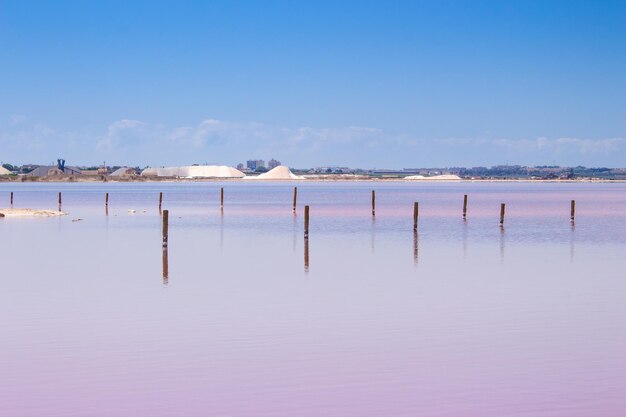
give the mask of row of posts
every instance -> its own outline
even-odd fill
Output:
[[[163,280],[166,285],[168,281],[168,242],[169,220],[169,210],[162,210],[162,222],[163,268]],[[309,270],[309,225],[310,209],[308,205],[305,205],[304,210],[304,267],[306,274]],[[414,258],[417,262],[417,245],[418,233],[419,203],[414,201],[413,210],[413,222]],[[500,211],[500,220],[499,224],[502,229],[504,227],[505,211],[506,204],[501,202]],[[467,219],[468,195],[465,194],[463,200],[463,207],[462,212],[463,220]],[[570,220],[574,224],[575,214],[575,200],[571,200]],[[297,193],[297,187],[294,187],[293,196],[293,206],[292,210],[294,214],[296,213]],[[375,196],[375,190],[372,190],[372,216],[375,216],[376,201]],[[224,188],[220,189],[220,206],[223,211],[224,197]],[[162,192],[159,195],[159,210],[161,213],[162,201]],[[107,194],[107,212],[108,210],[108,192]]]
[[[163,259],[163,281],[167,285],[169,272],[168,263],[169,218],[169,210],[162,210],[163,197],[163,193],[160,191],[158,202],[159,213],[162,215],[162,237]],[[305,272],[309,271],[309,224],[310,209],[308,205],[304,206],[304,262]],[[413,211],[414,258],[417,259],[417,235],[419,211],[419,203],[414,201]],[[500,228],[504,227],[505,212],[506,204],[501,202],[500,211]],[[464,194],[462,214],[464,221],[467,217],[468,195]],[[376,212],[376,197],[375,190],[372,190],[371,197],[372,216],[374,217]],[[575,200],[571,200],[570,215],[570,221],[574,224],[575,216],[575,209],[576,205]],[[293,194],[293,203],[292,212],[296,214],[297,196],[297,187],[294,187]],[[220,206],[223,211],[224,205],[224,188],[220,188]],[[109,197],[108,191],[105,195],[105,207],[106,215],[108,215]],[[58,210],[61,211],[62,205],[62,193],[58,192]],[[14,199],[14,195],[11,191],[10,196],[11,209],[13,207]]]
[[[169,210],[162,211],[163,221],[163,247],[166,248],[168,240],[168,232]],[[308,204],[304,208],[304,231],[305,245],[308,246],[309,230],[309,220],[310,210]],[[417,232],[418,227],[419,209],[419,203],[414,201],[413,212],[413,231]],[[505,213],[506,204],[501,202],[500,211],[500,219],[499,223],[500,227],[504,227]],[[464,221],[467,217],[468,195],[464,194],[462,214]],[[571,200],[570,220],[573,223],[575,219],[575,200]],[[372,190],[372,197],[371,201],[372,207],[372,216],[375,216],[376,203],[375,190]],[[292,210],[295,215],[297,200],[297,187],[294,187],[293,194],[293,206]],[[220,207],[223,208],[224,202],[224,188],[222,187],[220,191]],[[159,210],[161,213],[163,193],[159,193]],[[108,213],[108,192],[106,195],[106,205]],[[59,207],[61,204],[61,193],[59,193]]]
[[[163,265],[163,282],[167,285],[169,278],[168,255],[169,209],[162,212],[162,239],[163,255],[162,259]],[[309,221],[310,209],[308,205],[305,205],[304,210],[304,267],[305,273],[309,273]],[[418,255],[418,247],[417,243],[418,235],[417,231],[418,227],[419,207],[419,203],[414,201],[413,212],[413,256],[416,263]],[[500,228],[504,227],[505,210],[506,204],[501,202],[500,213]],[[468,195],[465,194],[463,200],[463,208],[462,212],[463,220],[467,218]],[[570,220],[573,224],[575,217],[575,200],[571,200]],[[293,198],[293,213],[295,214],[296,210],[297,194],[297,187],[294,187]],[[375,216],[375,190],[372,190],[372,216]],[[224,196],[224,189],[221,187],[220,198],[220,205],[223,210]],[[159,210],[161,213],[162,199],[162,193],[159,194]],[[108,211],[108,194],[107,192],[106,202]]]
[[[417,230],[419,210],[419,203],[414,201],[413,220],[413,230]],[[506,207],[505,203],[501,203],[500,210],[500,219],[499,223],[502,228],[504,226],[505,212]],[[464,221],[467,217],[468,197],[466,193],[463,199],[463,205],[462,214]],[[375,216],[376,208],[376,199],[375,190],[372,190],[371,197],[372,216]],[[575,212],[576,204],[575,200],[571,200],[570,213],[570,221],[574,223],[575,217]],[[297,187],[294,187],[293,194],[293,204],[292,211],[295,215],[297,202]],[[308,206],[305,206],[305,236],[308,236],[308,210]],[[224,190],[223,186],[220,190],[220,206],[223,210],[224,204]],[[160,192],[158,202],[159,212],[162,213],[163,192]],[[109,194],[108,191],[105,195],[105,205],[106,213],[108,216],[109,198]],[[58,210],[61,211],[62,207],[62,193],[58,192]],[[13,209],[14,201],[14,193],[10,191],[10,205]]]

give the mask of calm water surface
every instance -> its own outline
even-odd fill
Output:
[[[70,215],[57,219],[0,219],[0,416],[464,416],[497,417],[514,416],[623,417],[626,407],[626,184],[422,183],[225,183],[77,184],[0,184],[0,207],[9,206],[9,191],[15,192],[15,207],[56,209],[57,191],[63,191],[63,209]],[[164,191],[163,208],[170,211],[169,250],[162,252],[158,192]],[[311,231],[306,268],[302,205],[311,205]],[[419,234],[412,233],[412,202],[420,202]],[[297,215],[290,213],[293,185],[299,186]],[[500,202],[508,204],[504,229],[498,227]],[[570,199],[577,200],[576,224],[569,224]],[[463,194],[469,194],[468,220],[461,219]],[[371,219],[371,189],[377,189],[377,212]],[[225,187],[225,208],[219,209],[219,187]],[[110,192],[109,216],[105,216],[104,192]]]

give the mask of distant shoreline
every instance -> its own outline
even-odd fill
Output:
[[[375,177],[367,177],[361,176],[357,177],[332,175],[310,177],[303,180],[281,179],[259,179],[252,181],[239,178],[186,178],[164,177],[127,177],[113,178],[69,176],[39,177],[11,176],[0,176],[0,183],[119,183],[156,183],[160,182],[179,183],[211,182],[278,183],[287,182],[291,183],[324,182],[387,182],[422,183],[522,183],[626,183],[624,179],[587,178],[575,179],[540,179],[510,178],[502,179],[480,178],[455,180],[435,179],[414,179]]]

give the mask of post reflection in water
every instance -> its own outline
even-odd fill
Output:
[[[505,231],[504,227],[501,226],[500,229],[500,258],[501,264],[504,260],[505,248]]]
[[[467,241],[468,227],[466,219],[464,217],[463,222],[463,230],[462,234],[463,250],[463,258],[466,259],[467,245]]]
[[[220,249],[223,249],[224,228],[224,210],[222,206],[220,209]]]
[[[572,220],[570,228],[571,229],[570,238],[570,263],[573,263],[575,254],[575,224]]]
[[[292,217],[293,221],[293,233],[292,246],[293,252],[296,252],[297,240],[298,233],[297,224],[297,216],[295,212],[295,210]]]
[[[168,248],[164,246],[162,253],[162,270],[163,284],[167,286],[169,279],[169,275],[168,254]]]
[[[419,236],[417,230],[413,230],[413,255],[414,265],[417,265],[418,263],[419,240]]]
[[[305,273],[309,273],[309,238],[305,236],[304,241],[304,269]]]
[[[376,230],[375,225],[376,227],[376,219],[373,215],[371,218],[371,252],[374,253],[375,251],[375,246]]]

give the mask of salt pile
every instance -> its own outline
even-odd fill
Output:
[[[256,176],[245,176],[244,179],[274,180],[303,180],[304,177],[293,174],[287,166],[280,165],[267,172]]]
[[[0,165],[0,175],[10,175],[11,173],[10,171]]]
[[[62,211],[46,210],[40,210],[21,208],[23,209],[15,209],[9,208],[7,209],[0,209],[0,214],[4,215],[0,217],[47,217],[62,216],[68,214]]]
[[[408,176],[403,179],[407,180],[441,180],[456,181],[461,180],[463,179],[456,175],[443,174],[445,175],[441,175],[429,176],[428,177],[420,175]]]
[[[128,177],[135,176],[136,172],[134,168],[126,167],[122,167],[108,175],[111,177]]]
[[[185,178],[241,178],[245,176],[243,173],[235,168],[227,166],[215,166],[217,165],[201,166],[196,166],[167,167],[155,168],[147,168],[142,172],[142,176],[174,177]]]
[[[158,175],[157,170],[157,168],[149,167],[150,168],[145,168],[141,173],[140,175],[143,176],[156,176]]]

